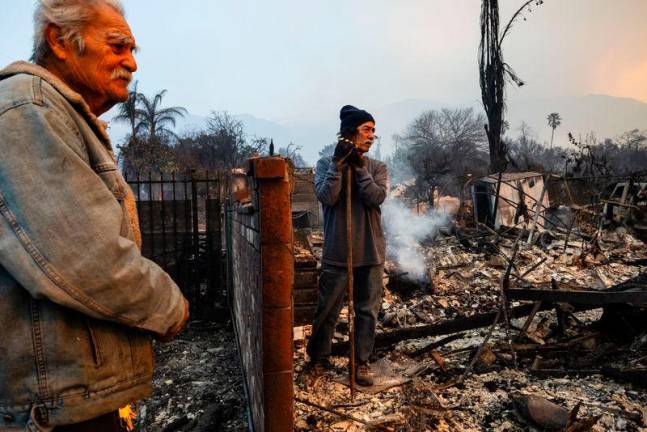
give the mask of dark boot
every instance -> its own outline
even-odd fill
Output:
[[[304,370],[309,374],[316,377],[320,376],[333,369],[334,367],[328,359],[323,359],[319,360],[316,360],[308,362]]]
[[[355,382],[359,385],[367,387],[374,385],[374,376],[370,369],[369,363],[362,363],[357,365],[355,373]]]

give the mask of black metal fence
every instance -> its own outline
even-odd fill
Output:
[[[192,315],[204,318],[219,318],[213,316],[214,311],[220,309],[216,306],[225,304],[224,268],[222,250],[222,173],[198,172],[192,171],[185,173],[151,173],[126,178],[136,198],[142,236],[142,254],[165,269],[180,287],[192,306]]]

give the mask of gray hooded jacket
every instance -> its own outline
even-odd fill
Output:
[[[47,430],[56,425],[74,423],[104,414],[150,394],[153,363],[150,333],[164,334],[183,318],[183,302],[180,290],[160,267],[141,256],[125,203],[128,187],[116,167],[113,152],[103,124],[91,112],[81,97],[45,69],[19,61],[0,72],[0,430],[17,427],[32,430]]]

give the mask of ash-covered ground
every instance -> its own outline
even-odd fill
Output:
[[[403,431],[538,431],[542,430],[647,431],[647,334],[639,319],[636,327],[623,312],[602,321],[602,308],[578,312],[567,305],[559,306],[560,320],[553,304],[550,310],[538,312],[524,333],[525,318],[511,320],[509,332],[501,319],[491,333],[489,326],[461,332],[455,339],[432,350],[423,350],[430,344],[443,339],[446,335],[406,340],[376,349],[372,367],[378,373],[375,389],[360,389],[352,402],[348,386],[347,357],[332,356],[334,368],[318,377],[307,372],[304,345],[310,330],[309,326],[300,327],[295,335],[296,402],[296,431],[357,431],[364,430]],[[384,298],[377,332],[391,332],[453,320],[459,320],[498,310],[500,303],[501,280],[508,264],[504,257],[513,255],[514,236],[492,236],[488,238],[448,239],[419,248],[430,268],[427,283],[409,284],[401,280],[397,265],[387,269]],[[512,286],[555,286],[559,289],[608,289],[624,281],[641,277],[647,270],[644,261],[647,251],[644,243],[620,229],[602,233],[593,245],[555,240],[542,245],[524,245],[515,256]],[[346,311],[342,311],[334,342],[347,342]],[[551,428],[545,424],[570,417],[567,427]]]
[[[310,330],[307,326],[295,330],[295,431],[352,431],[371,430],[402,431],[542,431],[527,412],[567,417],[578,406],[576,421],[568,430],[617,431],[647,431],[647,382],[638,382],[647,375],[647,333],[642,332],[626,340],[600,326],[601,309],[579,312],[566,310],[560,326],[554,309],[539,312],[522,338],[516,338],[526,319],[511,320],[511,346],[503,324],[496,327],[487,345],[481,345],[490,328],[486,327],[461,332],[460,337],[425,353],[420,350],[446,336],[411,339],[376,349],[373,368],[378,371],[378,382],[374,389],[361,389],[351,402],[347,382],[346,356],[332,357],[334,369],[317,378],[304,371],[306,360],[303,344]],[[247,431],[245,396],[233,332],[228,324],[193,321],[175,342],[154,345],[157,357],[153,397],[139,406],[138,431]],[[430,283],[416,287],[396,284],[385,292],[378,330],[383,333],[496,311],[499,304],[500,281],[507,264],[501,257],[511,255],[513,238],[499,238],[495,244],[502,253],[488,249],[492,239],[470,243],[447,240],[422,248],[427,262],[434,264]],[[555,281],[561,287],[572,289],[582,286],[603,290],[647,272],[643,261],[647,252],[645,245],[620,230],[604,234],[597,251],[554,241],[546,246],[525,246],[517,253],[514,285],[542,285]],[[335,342],[345,342],[348,324],[343,311]],[[397,267],[389,270],[391,282],[399,280]],[[615,372],[625,377],[612,377]],[[470,365],[478,349],[477,359]]]
[[[201,321],[191,321],[183,332],[174,341],[167,343],[155,343],[156,364],[153,383],[154,391],[153,396],[139,405],[136,430],[148,432],[193,431],[224,431],[231,432],[248,430],[245,395],[234,334],[230,324]]]
[[[347,384],[347,359],[343,357],[332,357],[335,369],[315,379],[304,370],[305,360],[302,348],[296,351],[295,359],[297,374],[295,393],[298,399],[334,410],[336,414],[302,403],[297,403],[296,431],[356,431],[373,430],[396,431],[489,431],[512,432],[549,430],[538,426],[522,414],[524,407],[519,404],[528,396],[543,398],[570,412],[579,402],[578,420],[600,418],[589,428],[572,430],[611,431],[647,431],[647,389],[626,382],[613,380],[601,373],[587,370],[582,373],[546,374],[532,370],[531,361],[520,354],[517,368],[506,359],[505,331],[498,329],[470,375],[460,384],[451,383],[464,373],[470,362],[470,355],[487,334],[487,329],[467,331],[461,339],[450,343],[438,350],[444,369],[435,361],[430,353],[413,358],[409,354],[441,337],[402,342],[388,351],[378,350],[376,357],[380,359],[377,364],[386,362],[394,374],[386,379],[378,378],[378,384],[395,385],[375,394],[359,390],[352,402]],[[647,335],[635,344],[622,347],[628,353],[635,348],[630,360],[620,360],[624,355],[616,354],[621,364],[643,359],[647,353]],[[600,310],[575,314],[584,326],[598,319]],[[553,328],[556,324],[548,312],[539,314],[538,320]],[[589,352],[606,349],[601,342],[597,347],[589,345]],[[598,362],[613,361],[615,355],[611,354]],[[513,320],[513,324],[521,324],[522,320]]]

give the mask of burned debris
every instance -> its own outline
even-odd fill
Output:
[[[348,385],[348,315],[344,309],[335,332],[331,369],[315,377],[306,372],[305,344],[310,334],[310,322],[317,299],[317,282],[322,241],[318,212],[306,190],[312,186],[312,170],[293,172],[293,326],[294,380],[293,417],[295,430],[360,431],[486,430],[505,431],[538,430],[644,430],[647,426],[647,329],[645,315],[647,252],[640,231],[641,188],[611,201],[613,190],[629,180],[611,179],[593,194],[583,181],[531,173],[496,175],[468,181],[461,197],[438,197],[434,201],[444,211],[433,211],[407,197],[406,187],[396,187],[383,214],[405,222],[400,230],[388,228],[389,256],[383,277],[384,293],[371,369],[377,375],[373,387],[358,387],[355,399],[351,401]],[[262,356],[249,359],[242,378],[238,376],[232,336],[219,326],[196,320],[185,335],[169,345],[157,345],[156,395],[139,408],[138,426],[147,430],[240,430],[246,426],[244,401],[266,407],[252,372],[261,373]],[[256,237],[264,234],[255,224],[259,203],[254,189],[235,187],[230,195],[242,224],[240,239],[256,253]],[[261,344],[252,306],[263,303],[239,298],[239,316],[250,320],[239,324],[238,338]],[[246,267],[230,275],[243,281],[240,294],[260,293],[253,284],[262,279],[249,253],[237,257]],[[631,215],[607,209],[610,201],[631,202]],[[283,386],[276,393],[288,394]]]
[[[231,329],[221,323],[193,320],[182,336],[167,344],[155,343],[156,361],[157,366],[154,377],[155,393],[147,400],[138,406],[138,416],[135,424],[136,430],[147,431],[239,431],[247,429],[248,424],[244,385]]]
[[[306,360],[304,345],[310,327],[303,322],[295,329],[295,384],[296,430],[387,430],[396,431],[441,430],[600,430],[645,430],[647,424],[647,250],[644,243],[645,185],[640,179],[611,179],[593,195],[584,185],[593,179],[571,179],[537,173],[505,173],[468,181],[457,211],[443,225],[407,248],[415,254],[401,255],[391,249],[384,276],[385,293],[376,339],[376,353],[372,367],[377,376],[374,388],[359,388],[359,395],[350,403],[346,368],[348,344],[346,315],[343,311],[334,337],[332,370],[314,379],[303,370]],[[316,262],[320,235],[315,228],[299,235],[299,262]],[[401,261],[405,255],[424,265],[412,271],[411,262]],[[407,207],[414,218],[420,207],[410,203]]]

